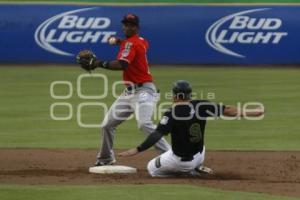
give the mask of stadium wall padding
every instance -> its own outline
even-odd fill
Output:
[[[118,47],[109,45],[107,41],[108,37],[114,35],[123,38],[121,19],[127,13],[136,13],[140,18],[140,35],[148,40],[150,44],[148,55],[150,64],[300,64],[300,39],[299,35],[300,29],[300,6],[296,5],[291,6],[275,5],[235,6],[225,5],[175,5],[143,6],[81,5],[9,4],[0,4],[0,63],[55,63],[70,64],[75,63],[75,57],[78,51],[85,49],[93,50],[100,59],[108,60],[114,59],[118,51]]]

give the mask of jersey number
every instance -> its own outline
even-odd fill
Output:
[[[190,127],[189,131],[190,137],[190,142],[194,143],[201,142],[199,141],[203,138],[202,137],[201,131],[200,124],[197,123],[193,123]]]

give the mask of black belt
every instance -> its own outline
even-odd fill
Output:
[[[127,91],[131,91],[139,88],[143,86],[143,83],[139,83],[132,85],[126,88]]]
[[[193,160],[194,159],[194,155],[198,154],[197,153],[191,156],[184,156],[186,157],[178,156],[179,157],[180,157],[182,162],[188,162]],[[203,149],[199,152],[202,154],[203,150]]]
[[[193,156],[188,156],[190,157],[180,157],[182,162],[188,162],[193,160],[194,159]]]

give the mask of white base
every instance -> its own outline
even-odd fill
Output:
[[[100,166],[90,167],[89,170],[90,173],[102,174],[106,174],[121,173],[136,173],[137,171],[137,169],[132,167],[127,166],[115,165],[108,165],[104,166]]]

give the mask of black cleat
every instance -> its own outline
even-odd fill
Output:
[[[115,162],[116,164],[116,160],[114,159],[115,160],[107,161],[98,161],[93,165],[96,166],[103,166],[110,165],[114,165]]]

